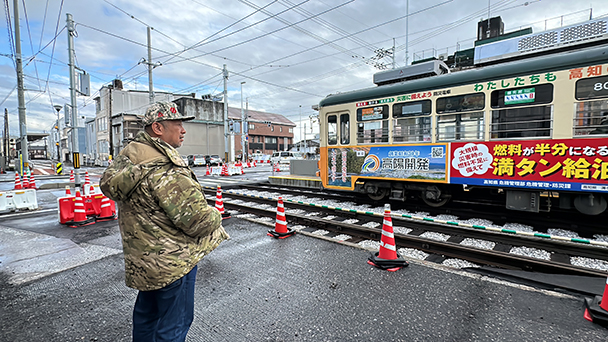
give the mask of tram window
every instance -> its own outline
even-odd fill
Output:
[[[349,114],[341,114],[340,117],[340,130],[341,144],[348,144],[350,143],[350,139],[349,118]]]
[[[518,107],[542,104],[551,103],[553,99],[553,84],[543,84],[541,85],[530,86],[524,87],[514,88],[506,90],[496,90],[491,93],[491,108],[507,108]]]
[[[517,138],[522,137],[551,137],[551,129],[552,105],[548,106],[523,107],[517,108],[496,110],[492,111],[491,135],[491,139]]]
[[[329,115],[327,118],[327,123],[328,145],[333,145],[337,144],[337,116],[335,115]]]
[[[407,117],[425,115],[431,115],[431,100],[420,100],[422,101],[417,101],[402,103],[398,103],[393,106],[393,118],[402,117]]]
[[[573,130],[573,136],[600,135],[608,135],[608,101],[604,100],[587,101],[583,102],[575,103]]]
[[[388,125],[389,109],[388,105],[379,105],[381,106],[376,106],[357,109],[357,143],[361,144],[368,143],[373,143],[388,142],[388,134],[389,130]]]
[[[600,77],[589,78],[578,80],[576,84],[575,96],[577,100],[585,100],[599,98],[604,98],[608,97],[608,76],[602,76]]]
[[[431,141],[431,116],[430,118],[432,104],[431,100],[422,100],[412,102],[400,103],[393,105],[393,119],[394,117],[393,141],[398,142],[412,142]]]
[[[436,101],[436,112],[439,114],[446,113],[450,113],[470,111],[483,110],[485,106],[485,93],[472,93],[474,94],[469,94],[446,97],[438,98]]]
[[[484,138],[484,111],[461,114],[441,115],[437,116],[437,140],[440,141],[468,140],[480,140]]]
[[[378,106],[369,107],[361,108],[357,108],[357,121],[368,121],[384,119],[388,119],[389,111],[388,105],[382,105]]]
[[[357,141],[360,144],[369,143],[373,143],[388,142],[388,130],[389,132],[388,124],[389,120],[376,120],[378,121],[366,122],[358,122]]]

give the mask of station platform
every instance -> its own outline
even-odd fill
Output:
[[[322,185],[321,178],[316,176],[287,175],[286,175],[277,175],[273,176],[269,176],[268,181],[270,184],[291,187],[305,188],[314,189],[323,189]]]
[[[195,294],[195,317],[187,341],[500,341],[608,341],[608,329],[584,320],[583,298],[514,284],[422,261],[410,260],[410,266],[395,272],[382,271],[367,264],[368,251],[351,244],[302,232],[285,239],[277,240],[267,236],[268,224],[234,216],[223,223],[231,238],[199,263]],[[2,326],[0,341],[131,341],[131,314],[137,291],[124,286],[124,267],[119,231],[115,220],[77,229],[67,228],[56,223],[55,214],[28,218],[3,218],[0,229],[0,319]]]

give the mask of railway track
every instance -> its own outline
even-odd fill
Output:
[[[414,200],[405,202],[395,201],[388,201],[394,210],[406,210],[410,212],[420,212],[427,216],[449,215],[462,220],[478,219],[490,221],[499,226],[509,223],[516,223],[524,225],[533,226],[536,231],[547,233],[549,229],[559,229],[575,231],[582,237],[590,239],[599,234],[608,236],[608,230],[604,223],[608,218],[604,216],[593,217],[571,212],[561,212],[555,211],[547,213],[531,213],[518,211],[514,212],[506,209],[501,205],[485,201],[471,200],[452,201],[441,208],[430,207],[422,202]],[[292,196],[321,197],[327,200],[333,200],[339,202],[353,202],[359,205],[375,205],[379,203],[364,196],[349,192],[337,192],[325,190],[314,190],[299,188],[287,188],[270,184],[261,184],[257,185],[243,185],[238,188],[264,192],[278,192]]]
[[[427,255],[423,260],[440,263],[448,259],[464,260],[473,264],[483,266],[486,271],[475,270],[475,272],[492,273],[496,270],[518,270],[529,275],[510,276],[540,286],[591,295],[583,290],[552,282],[532,281],[532,275],[544,274],[553,275],[600,278],[606,278],[608,273],[604,270],[578,266],[571,261],[578,259],[599,260],[608,264],[608,243],[582,239],[557,237],[539,233],[519,232],[503,229],[486,227],[393,213],[393,224],[395,231],[395,240],[398,249],[413,250],[419,251]],[[292,199],[287,195],[284,199],[288,224],[301,226],[303,231],[314,232],[322,230],[327,232],[325,236],[337,240],[346,240],[350,243],[361,244],[379,242],[382,229],[383,213],[321,205]],[[224,192],[224,205],[227,210],[236,211],[267,218],[269,225],[273,225],[276,214],[276,197],[259,195],[259,187],[255,196],[238,190],[229,190]],[[537,258],[509,252],[515,249],[531,249],[540,251],[549,257]],[[486,244],[484,249],[466,242],[472,240]],[[206,188],[210,200],[214,200],[215,190]],[[326,198],[325,194],[314,192],[315,196]]]

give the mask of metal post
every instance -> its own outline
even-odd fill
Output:
[[[406,41],[405,46],[405,64],[406,68],[408,64],[408,55],[409,53],[408,48],[409,38],[408,40],[409,20],[409,0],[407,0],[406,3],[406,28],[405,37]]]
[[[223,90],[224,110],[224,124],[225,156],[224,161],[226,162],[230,160],[229,157],[229,140],[228,135],[229,137],[228,124],[228,104],[227,87],[227,83],[229,74],[225,63],[223,66],[224,92]]]
[[[72,115],[71,135],[72,145],[72,159],[75,177],[75,187],[80,189],[80,163],[79,144],[77,114],[76,83],[74,52],[74,44],[73,39],[75,32],[74,22],[70,13],[67,13],[66,25],[68,30],[68,48],[69,62],[70,84],[70,91]]]
[[[26,112],[24,93],[24,91],[21,48],[20,37],[19,14],[18,12],[19,2],[18,0],[14,0],[15,41],[16,64],[17,74],[18,104],[20,134],[21,152],[22,155],[23,167],[29,167],[29,159],[27,135]]]
[[[302,117],[301,105],[299,105],[299,109],[300,113],[299,112],[300,134],[300,139],[298,151],[301,152],[302,144],[302,124],[301,115]]]
[[[246,82],[244,81],[240,83],[241,87],[241,140],[241,148],[242,146],[241,160],[242,162],[246,162],[246,158],[245,153],[246,155],[245,144],[245,131],[246,119],[244,110],[243,105],[243,92],[242,90],[243,86]]]
[[[54,105],[54,108],[57,112],[57,123],[56,127],[57,131],[57,138],[56,142],[57,150],[57,159],[60,164],[62,160],[60,150],[60,145],[61,137],[59,123],[60,118],[59,114],[62,107],[61,105]]]
[[[147,26],[147,40],[148,46],[147,44],[148,54],[148,59],[147,63],[148,65],[149,87],[149,103],[152,104],[154,103],[154,98],[155,98],[153,90],[153,84],[152,71],[153,69],[151,51],[151,27]]]

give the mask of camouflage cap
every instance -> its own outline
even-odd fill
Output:
[[[153,104],[148,108],[143,119],[143,125],[146,126],[150,125],[155,122],[158,122],[168,120],[190,120],[194,119],[194,116],[184,116],[179,112],[175,103],[163,101],[161,101]]]

